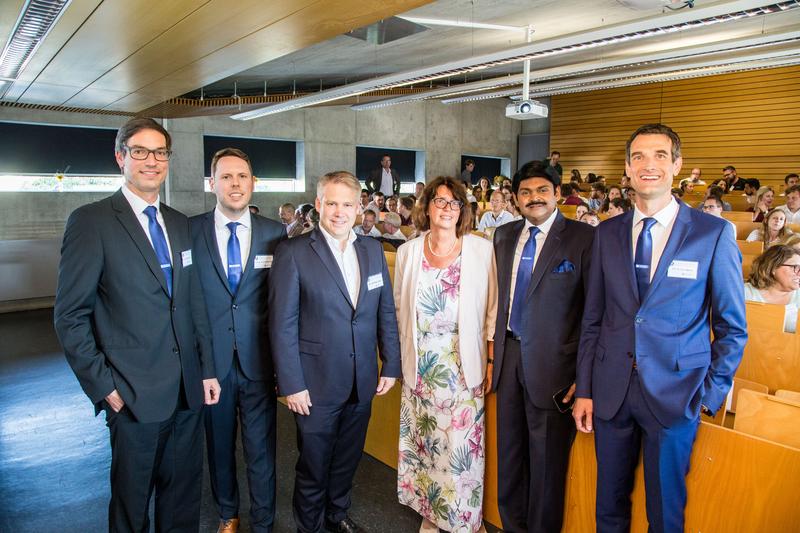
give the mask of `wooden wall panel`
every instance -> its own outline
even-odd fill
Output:
[[[723,165],[735,165],[740,176],[759,178],[763,184],[770,184],[780,189],[785,175],[790,172],[800,172],[800,82],[800,66],[787,67],[729,74],[551,97],[551,149],[560,151],[565,173],[577,167],[584,176],[589,172],[603,175],[615,182],[624,171],[624,145],[629,135],[639,126],[648,122],[662,122],[673,128],[681,137],[683,145],[684,168],[680,176],[687,177],[692,167],[701,167],[705,181],[720,178]]]

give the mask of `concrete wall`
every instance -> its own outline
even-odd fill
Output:
[[[333,170],[355,171],[356,145],[380,146],[426,151],[426,176],[458,175],[461,153],[512,158],[512,168],[516,168],[517,139],[522,123],[504,118],[504,102],[496,101],[451,105],[430,101],[394,106],[379,110],[355,112],[344,106],[330,106],[293,111],[246,122],[235,121],[224,117],[170,119],[164,124],[173,137],[174,156],[170,164],[170,175],[163,201],[190,216],[214,208],[214,196],[203,191],[203,134],[264,137],[305,141],[305,193],[256,193],[253,200],[267,217],[277,218],[278,205],[288,201],[296,204],[313,200],[318,176]],[[60,240],[67,217],[76,207],[106,197],[107,193],[0,193],[0,241],[53,239]],[[0,120],[53,124],[101,126],[117,128],[126,121],[125,117],[6,108],[0,108]],[[40,287],[30,288],[31,297],[40,296]],[[11,299],[0,292],[0,302]],[[108,157],[113,157],[113,147],[109,147]],[[21,268],[16,259],[14,268]]]

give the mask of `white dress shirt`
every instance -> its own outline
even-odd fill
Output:
[[[395,233],[389,233],[387,232],[382,235],[383,238],[389,239],[406,241],[408,238],[404,235],[400,229],[396,229]]]
[[[793,213],[789,209],[787,205],[783,205],[778,208],[785,212],[786,217],[785,224],[800,224],[800,209]]]
[[[513,260],[509,299],[508,319],[507,328],[510,321],[514,298],[515,288],[517,276],[517,272],[525,244],[530,236],[530,228],[534,225],[525,218],[525,224],[517,243]],[[539,233],[535,236],[536,248],[531,273],[534,270],[544,244],[559,211],[555,209],[548,219],[538,227]]]
[[[228,262],[227,249],[231,233],[227,225],[229,222],[238,222],[239,224],[236,228],[236,234],[239,241],[241,261],[241,271],[244,272],[247,264],[251,243],[252,227],[251,216],[248,208],[238,221],[231,220],[221,213],[218,207],[214,211],[214,223],[218,250],[223,267],[227,276],[228,272]]]
[[[652,242],[652,256],[650,264],[650,280],[652,280],[670,235],[679,210],[679,206],[674,197],[671,197],[669,204],[650,217],[656,219],[656,224],[652,225],[650,231]],[[635,206],[634,211],[632,229],[632,257],[635,257],[637,241],[643,227],[642,220],[648,216],[644,214]]]
[[[335,259],[344,279],[353,308],[357,305],[360,287],[360,269],[357,255],[353,244],[357,238],[355,232],[351,229],[343,252],[339,241],[327,232],[321,224],[319,228],[325,239]]]
[[[394,194],[393,179],[391,169],[382,168],[381,179],[380,191],[388,198]]]
[[[123,184],[121,188],[123,194],[130,205],[148,240],[153,247],[153,244],[149,229],[149,218],[143,211],[151,205],[156,208],[157,214],[156,218],[163,231],[168,249],[170,252],[170,263],[172,263],[172,251],[167,230],[163,218],[162,214],[159,208],[160,202],[158,196],[153,204],[149,204],[143,199],[128,189],[127,184]]]
[[[354,232],[358,235],[374,237],[375,238],[379,238],[382,236],[379,230],[374,226],[370,230],[367,234],[362,225],[358,225],[353,228]]]
[[[478,230],[485,233],[486,228],[497,227],[514,220],[513,215],[504,209],[496,218],[492,211],[489,211],[483,214],[479,223]]]

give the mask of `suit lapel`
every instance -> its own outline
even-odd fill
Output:
[[[166,295],[168,294],[165,277],[156,256],[155,251],[127,200],[120,190],[112,196],[112,206],[116,213],[116,216],[139,250],[152,273],[156,277]]]
[[[173,210],[161,202],[160,207],[167,235],[171,249],[172,265],[172,295],[176,294],[177,288],[182,277],[183,263],[181,253],[182,244],[179,238],[180,231],[179,228],[180,221]]]
[[[648,296],[653,293],[656,288],[665,277],[670,265],[689,233],[690,217],[689,207],[684,204],[679,206],[679,209],[669,237],[656,269],[650,287],[647,292]]]
[[[216,231],[214,217],[214,210],[206,214],[203,220],[203,230],[204,238],[208,252],[217,273],[226,289],[230,292],[230,289],[226,273],[222,264],[216,235]]]
[[[359,293],[357,301],[356,308],[361,304],[368,291],[368,282],[367,282],[370,270],[369,255],[367,250],[362,240],[357,238],[354,245],[359,264],[360,284]]]
[[[311,232],[310,241],[310,245],[318,256],[325,267],[333,278],[346,300],[350,303],[351,307],[355,307],[350,299],[348,291],[342,274],[324,237],[318,228]]]
[[[526,296],[526,300],[531,296],[549,267],[550,262],[556,250],[560,247],[561,237],[561,233],[565,225],[564,216],[558,213],[545,240],[542,249],[536,262]]]
[[[633,246],[632,241],[633,210],[619,216],[625,217],[619,226],[619,235],[617,241],[618,245],[621,246],[620,256],[622,259],[622,268],[625,276],[628,280],[631,292],[637,302],[639,301],[638,288],[633,267],[633,261],[632,250]]]

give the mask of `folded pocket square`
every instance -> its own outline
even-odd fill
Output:
[[[575,271],[575,267],[573,263],[565,259],[553,270],[553,273],[563,273]]]

